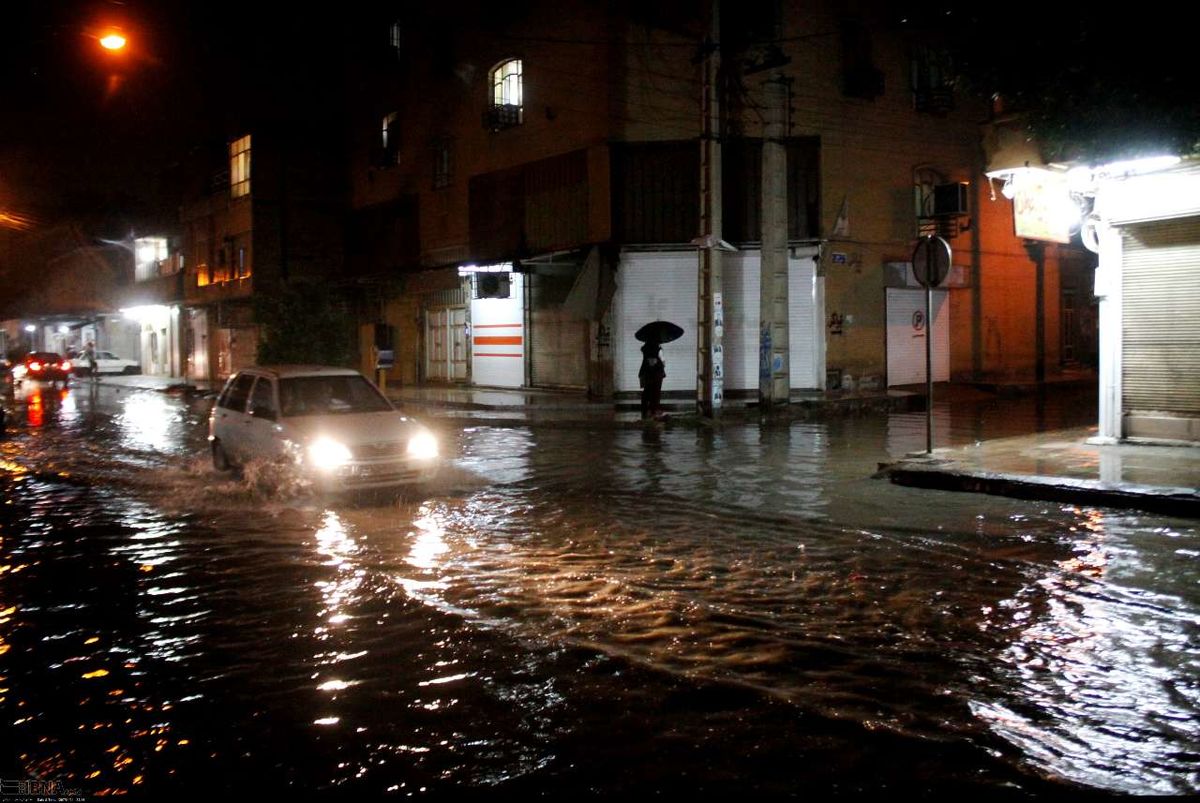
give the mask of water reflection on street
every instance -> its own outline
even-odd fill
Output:
[[[1052,793],[1073,784],[1116,792],[1195,793],[1200,754],[1200,546],[1193,523],[1143,514],[908,489],[869,479],[878,462],[924,446],[924,416],[901,414],[770,425],[730,424],[718,430],[440,426],[452,460],[436,484],[403,494],[333,502],[212,473],[203,450],[207,401],[75,386],[69,392],[7,399],[21,423],[0,448],[0,705],[12,747],[1,777],[57,779],[86,792],[254,788],[409,794],[492,787],[511,793],[623,793],[672,790],[716,793],[997,792]],[[1087,422],[1092,412],[1075,400],[1041,406],[1022,401],[937,409],[936,433],[942,445]]]

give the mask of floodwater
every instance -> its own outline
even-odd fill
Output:
[[[449,461],[437,482],[397,497],[320,500],[264,467],[237,479],[212,472],[203,449],[208,401],[83,385],[64,391],[33,389],[8,398],[11,435],[0,443],[0,780],[53,782],[60,793],[219,793],[236,790],[442,797],[469,791],[543,796],[675,793],[805,795],[880,793],[1050,795],[1071,792],[1180,794],[1200,792],[1200,544],[1194,522],[1136,513],[910,489],[869,478],[877,462],[924,447],[923,413],[777,425],[729,425],[720,430],[518,427],[438,421]],[[1031,401],[945,405],[937,409],[938,445],[1088,422],[1090,401],[1071,398],[1038,408]]]

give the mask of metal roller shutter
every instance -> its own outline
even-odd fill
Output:
[[[652,253],[623,253],[617,275],[618,290],[614,303],[614,323],[613,342],[616,390],[621,391],[640,391],[638,373],[641,363],[640,344],[633,335],[643,323],[657,320],[671,321],[685,329],[681,339],[664,345],[662,353],[667,373],[663,386],[664,391],[694,390],[696,385],[697,256],[693,250],[688,252]]]
[[[1122,343],[1122,396],[1128,436],[1186,436],[1187,426],[1162,428],[1163,419],[1200,419],[1200,218],[1194,218],[1132,226],[1123,230]]]

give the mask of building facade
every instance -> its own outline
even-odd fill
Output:
[[[448,381],[500,386],[585,389],[598,397],[637,392],[635,329],[653,319],[669,319],[685,328],[685,337],[664,347],[668,392],[687,394],[696,388],[704,305],[719,301],[725,392],[755,396],[766,364],[761,309],[773,310],[775,370],[785,363],[791,389],[882,387],[924,380],[923,339],[931,329],[939,352],[935,379],[1027,376],[1064,360],[1063,299],[1069,248],[1030,249],[1013,233],[1011,202],[993,191],[983,174],[979,126],[989,107],[957,94],[943,52],[919,31],[909,30],[880,3],[717,4],[716,29],[703,4],[653,4],[648,9],[600,2],[526,3],[481,13],[466,27],[437,10],[362,20],[364,44],[350,77],[352,223],[348,264],[362,287],[362,367],[374,370],[372,339],[382,324],[395,334],[393,382]],[[944,235],[954,249],[948,286],[937,291],[931,327],[917,313],[924,300],[908,265],[919,234]],[[698,280],[703,208],[720,210],[722,282],[705,301]],[[770,218],[768,234],[787,249],[763,302],[763,220]],[[702,108],[718,121],[705,131]],[[1036,320],[1049,335],[1033,341]]]
[[[276,295],[288,283],[334,285],[344,266],[345,193],[338,139],[317,126],[307,131],[267,126],[229,138],[215,165],[207,191],[187,203],[181,212],[184,310],[180,313],[186,376],[192,380],[220,381],[240,368],[257,363],[261,331],[255,300]]]

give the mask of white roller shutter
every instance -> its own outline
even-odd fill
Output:
[[[1122,401],[1126,422],[1126,436],[1194,437],[1195,425],[1187,426],[1186,419],[1200,419],[1200,218],[1194,218],[1132,226],[1123,230],[1122,297]],[[1153,420],[1165,418],[1183,419],[1173,432],[1154,425]]]
[[[614,300],[614,330],[613,337],[615,384],[618,392],[640,391],[638,375],[642,357],[639,343],[633,335],[641,325],[654,320],[669,320],[685,329],[682,338],[663,346],[663,357],[667,373],[663,386],[664,391],[680,390],[694,391],[696,386],[697,312],[697,293],[698,271],[696,251],[660,253],[623,253],[617,275],[618,290]]]
[[[696,321],[698,265],[695,251],[663,253],[625,253],[619,270],[614,339],[617,391],[639,391],[637,372],[641,362],[640,345],[632,335],[642,324],[654,320],[669,320],[684,327],[684,338],[662,348],[668,373],[663,390],[694,390],[696,381]],[[756,251],[723,254],[724,355],[725,391],[758,391],[760,254]],[[819,280],[815,275],[815,263],[809,254],[789,259],[789,337],[791,384],[793,388],[818,388],[822,385],[824,345]]]

